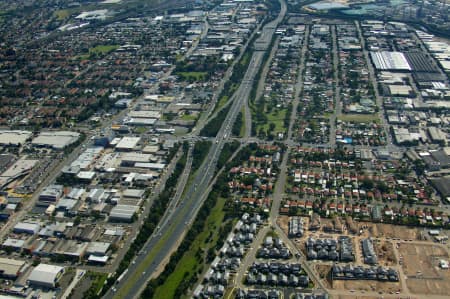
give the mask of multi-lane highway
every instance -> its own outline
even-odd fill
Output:
[[[267,50],[276,28],[283,18],[286,12],[286,3],[281,0],[281,10],[278,17],[263,28],[261,36],[256,41],[258,47],[252,57],[242,83],[236,92],[235,97],[229,112],[218,133],[204,162],[199,169],[195,177],[177,206],[174,206],[166,218],[162,219],[160,227],[144,246],[136,260],[129,267],[127,272],[117,284],[107,292],[104,298],[137,298],[144,289],[148,280],[161,271],[163,264],[168,261],[171,253],[179,244],[208,194],[210,184],[214,175],[218,158],[224,145],[230,137],[232,126],[239,112],[248,98],[255,77],[260,68],[264,54]]]

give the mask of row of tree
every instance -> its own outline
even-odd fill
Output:
[[[183,145],[183,155],[177,162],[174,170],[170,177],[167,180],[164,189],[154,201],[150,210],[149,215],[145,218],[144,223],[134,241],[126,253],[119,265],[115,273],[115,275],[108,279],[100,295],[91,297],[84,297],[89,299],[100,298],[108,290],[122,273],[128,268],[131,261],[151,236],[165,212],[169,203],[176,191],[176,184],[184,169],[187,161],[188,144],[186,141]],[[179,148],[178,144],[171,152],[171,156],[173,157]]]

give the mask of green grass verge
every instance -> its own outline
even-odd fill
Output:
[[[130,293],[131,288],[135,286],[134,283],[136,281],[142,276],[142,273],[148,269],[155,258],[157,253],[161,250],[162,246],[167,242],[167,240],[173,231],[175,226],[171,225],[167,234],[165,234],[161,237],[159,241],[150,251],[142,263],[138,266],[136,270],[132,275],[127,281],[125,285],[121,288],[118,291],[113,298],[119,299],[126,298],[126,295]]]
[[[139,134],[143,134],[147,132],[149,129],[146,127],[138,127],[133,130],[133,131]]]
[[[188,114],[184,114],[180,119],[186,121],[193,121],[197,120],[197,116],[199,115]]]
[[[71,11],[67,9],[60,9],[62,10],[58,10],[53,13],[55,17],[59,20],[64,20],[70,16],[71,15]]]
[[[86,277],[92,281],[90,288],[83,294],[83,298],[94,298],[98,296],[96,295],[100,292],[104,285],[109,274],[105,273],[94,272],[89,270],[86,276]]]
[[[117,45],[100,45],[89,49],[89,54],[91,55],[95,53],[96,54],[106,54],[111,52],[115,50],[120,47]]]
[[[284,121],[286,114],[287,110],[285,109],[281,109],[283,110],[278,110],[273,112],[269,114],[267,114],[267,123],[261,126],[258,126],[258,130],[262,127],[266,131],[270,128],[270,123],[274,123],[275,127],[274,131],[277,132],[281,132],[285,131],[284,125]]]
[[[221,97],[218,102],[216,106],[215,110],[219,110],[228,102],[229,98],[227,95],[225,95]]]
[[[379,115],[377,114],[344,114],[338,117],[338,119],[342,121],[349,122],[363,123],[374,122],[379,123],[380,121]]]
[[[89,52],[87,53],[75,56],[74,58],[80,60],[87,60],[97,56],[102,56],[107,54],[115,50],[120,47],[117,45],[100,45],[89,49]]]
[[[239,136],[241,138],[243,138],[245,134],[246,130],[246,126],[245,111],[244,107],[243,106],[241,110],[242,116],[242,125],[240,129]]]
[[[197,271],[203,271],[205,266],[205,262],[199,253],[205,252],[210,248],[214,248],[219,236],[218,232],[224,220],[224,213],[223,208],[226,200],[220,197],[219,199],[208,217],[204,226],[202,233],[198,235],[190,248],[183,256],[172,273],[161,286],[156,289],[154,298],[175,298],[175,290],[183,281],[190,280]]]
[[[196,82],[201,81],[205,81],[207,77],[207,73],[205,72],[178,72],[175,74],[181,77],[181,79],[188,81],[194,81]]]

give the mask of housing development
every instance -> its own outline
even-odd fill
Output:
[[[4,0],[0,5],[0,234],[0,298],[8,298],[367,298],[448,298],[450,290],[450,145],[450,2],[381,1],[224,0],[196,1],[187,0],[25,1]]]

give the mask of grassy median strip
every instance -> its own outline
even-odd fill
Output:
[[[228,169],[249,158],[249,150],[242,150],[218,177],[210,193],[200,209],[191,227],[177,250],[171,257],[169,262],[159,277],[150,281],[140,298],[188,298],[187,291],[192,289],[203,273],[216,256],[218,251],[223,245],[228,234],[232,229],[234,223],[232,214],[229,210],[225,209],[226,200],[229,196],[229,189],[227,183],[227,179]],[[239,145],[238,141],[227,144],[230,150],[221,154],[222,160],[226,160]]]
[[[150,210],[149,214],[146,218],[144,223],[134,241],[119,264],[114,276],[107,280],[106,286],[103,289],[103,293],[111,287],[122,273],[126,270],[138,251],[141,249],[150,237],[157,226],[168,205],[170,200],[175,192],[177,182],[186,164],[188,148],[188,143],[183,143],[183,154],[177,162],[174,170],[171,175],[167,180],[164,189],[154,201]],[[128,283],[117,293],[116,298],[122,298],[119,296],[132,287],[132,280],[128,280]],[[170,161],[175,155],[178,149],[177,145],[171,152],[168,157]],[[153,258],[148,258],[144,261],[150,260],[149,261],[142,271],[149,265]],[[136,272],[140,274],[141,272]]]
[[[207,258],[207,254],[210,249],[214,250],[214,246],[217,242],[219,236],[219,232],[223,222],[225,214],[223,210],[225,199],[219,198],[204,224],[202,232],[194,239],[190,248],[183,256],[177,265],[171,275],[168,276],[164,283],[156,289],[153,298],[182,298],[183,296],[179,294],[186,284],[190,284],[191,281],[196,281],[198,273],[203,272]]]

